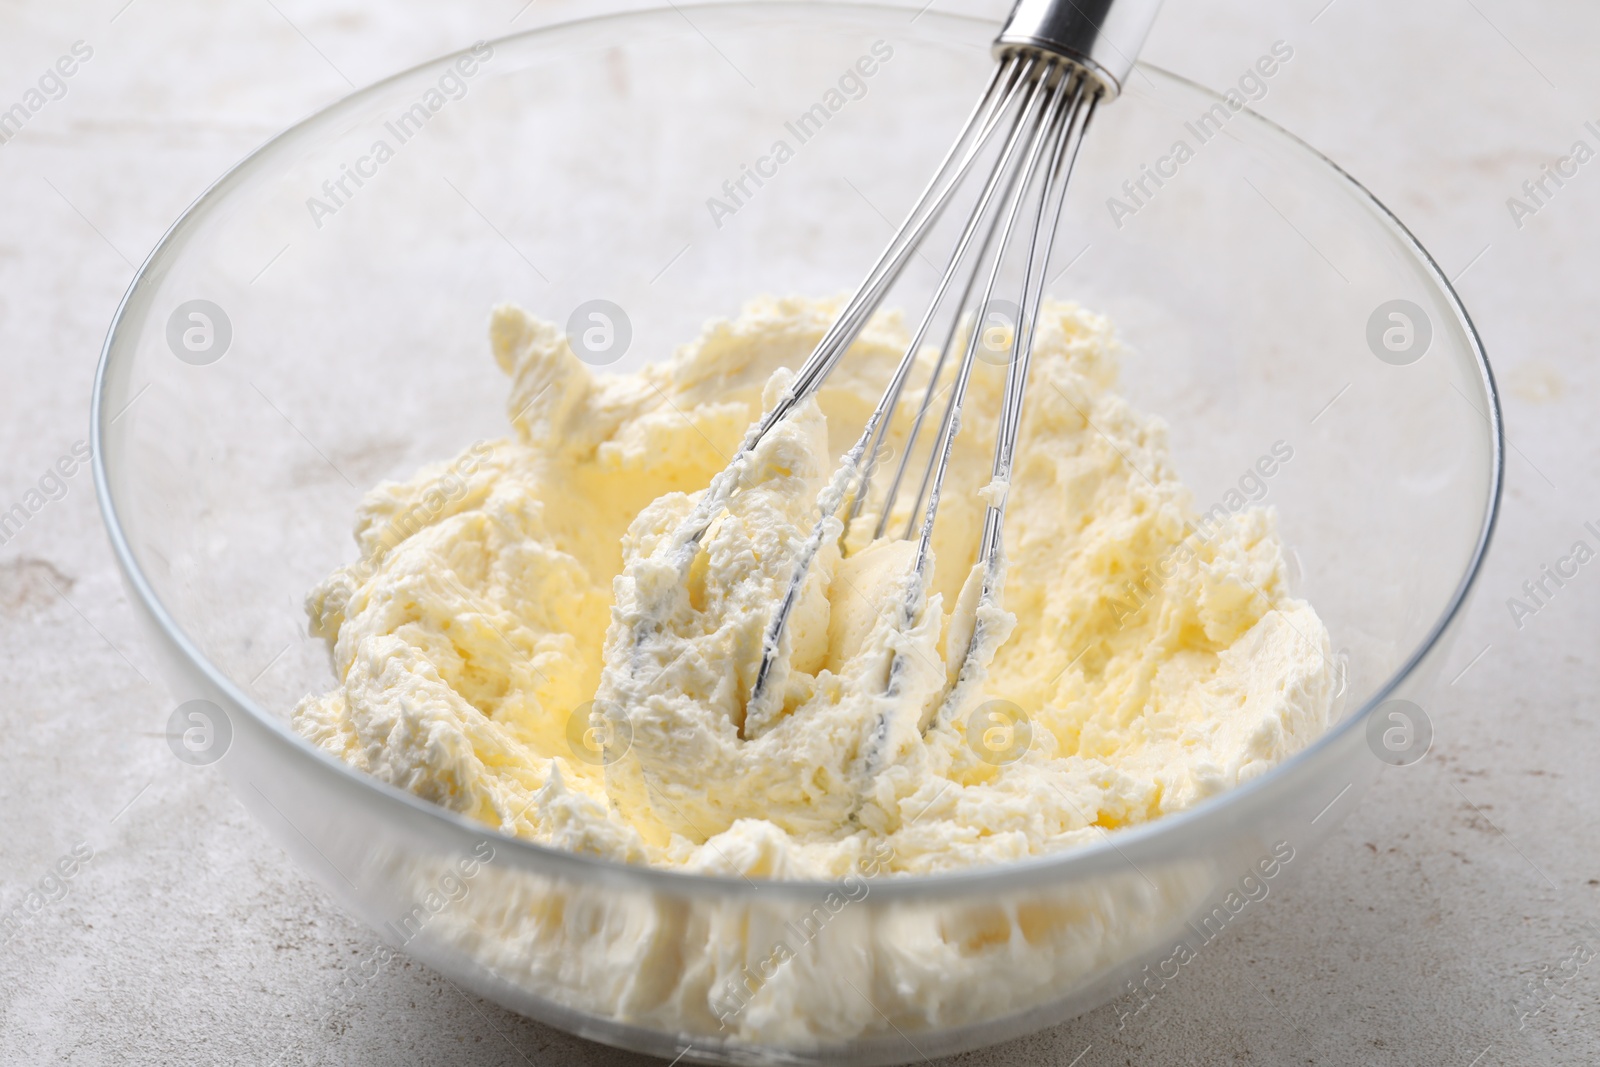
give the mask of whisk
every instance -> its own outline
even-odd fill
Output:
[[[956,348],[960,352],[902,536],[917,545],[899,608],[901,628],[910,627],[926,603],[934,525],[973,366],[986,332],[977,327],[994,304],[1004,268],[1020,256],[1024,265],[1012,328],[992,466],[991,492],[969,586],[979,580],[970,623],[958,669],[919,729],[948,716],[966,690],[981,681],[986,658],[1003,637],[997,624],[1004,573],[1003,529],[1008,485],[1019,434],[1034,334],[1054,239],[1075,158],[1097,105],[1120,94],[1161,0],[1019,0],[993,46],[997,66],[954,144],[887,248],[772,408],[750,428],[733,458],[671,536],[664,559],[685,584],[702,540],[736,491],[742,466],[765,435],[818,389],[847,351],[935,223],[986,154],[993,159],[935,287],[933,296],[872,415],[818,498],[818,520],[794,554],[792,577],[764,632],[762,658],[747,700],[741,737],[756,737],[782,713],[779,679],[786,668],[786,628],[808,573],[824,543],[841,537],[861,512],[884,440],[918,355],[942,314],[950,322],[878,514],[874,538],[884,537],[918,437],[934,416],[942,375]],[[866,748],[869,773],[889,727],[885,718]],[[904,664],[897,655],[888,672],[885,696],[897,695]],[[636,633],[637,649],[652,636],[648,626]]]

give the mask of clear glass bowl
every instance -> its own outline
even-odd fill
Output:
[[[1202,503],[1265,489],[1345,668],[1341,718],[1323,739],[1273,772],[1177,816],[1107,836],[1096,846],[1013,866],[850,887],[703,877],[621,866],[512,840],[353,771],[298,739],[286,723],[295,700],[334,683],[322,642],[308,636],[301,601],[314,582],[355,556],[349,528],[362,490],[505,431],[504,384],[484,340],[489,306],[508,299],[559,323],[590,298],[622,304],[635,331],[621,370],[661,355],[757,293],[833,294],[855,283],[937,162],[989,72],[993,24],[901,9],[809,2],[666,9],[543,28],[419,67],[356,93],[273,140],[220,180],[174,226],[139,272],[112,324],[95,389],[96,484],[117,556],[165,661],[176,702],[207,700],[222,710],[212,728],[173,743],[194,763],[217,757],[246,805],[337,898],[391,942],[481,995],[577,1034],[670,1058],[735,1062],[895,1063],[950,1053],[1022,1034],[1095,1007],[1181,968],[1180,939],[1195,952],[1346,814],[1381,768],[1370,712],[1390,698],[1425,699],[1494,524],[1501,460],[1497,398],[1477,336],[1444,276],[1402,225],[1350,178],[1284,131],[1192,84],[1149,67],[1097,118],[1075,176],[1050,292],[1113,315],[1128,345],[1122,389],[1136,405],[1168,419],[1176,463]],[[803,145],[788,128],[881,41],[892,51]],[[796,151],[729,216],[706,205],[781,138]],[[751,1004],[725,1029],[707,1008],[705,983],[750,968]],[[769,980],[768,941],[809,921],[817,936]],[[1249,474],[1278,441],[1294,454],[1269,480]],[[1401,300],[1415,332],[1387,314]],[[309,991],[308,1010],[340,991]],[[201,722],[175,712],[175,733]]]

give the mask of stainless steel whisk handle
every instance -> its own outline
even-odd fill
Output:
[[[997,58],[1018,50],[1049,52],[1074,62],[1102,84],[1108,99],[1119,94],[1146,39],[1160,7],[1161,0],[1018,0],[995,43],[994,51]]]

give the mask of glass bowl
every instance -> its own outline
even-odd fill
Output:
[[[828,295],[848,289],[869,265],[953,137],[991,68],[992,23],[900,9],[806,1],[656,10],[542,28],[423,65],[356,93],[272,140],[217,182],[171,229],[138,273],[114,319],[99,368],[93,410],[96,482],[113,546],[176,697],[168,742],[186,763],[217,762],[249,808],[333,895],[395,947],[506,1007],[593,1039],[662,1056],[717,1062],[896,1063],[968,1049],[1044,1027],[1117,998],[1127,1014],[1231,925],[1348,812],[1378,772],[1426,750],[1426,699],[1493,527],[1502,468],[1498,405],[1480,342],[1446,278],[1401,224],[1350,177],[1279,128],[1201,87],[1147,66],[1096,120],[1075,174],[1048,293],[1112,315],[1127,345],[1121,388],[1134,404],[1169,421],[1174,460],[1201,504],[1265,497],[1299,560],[1299,587],[1328,625],[1344,674],[1340,718],[1324,737],[1274,771],[1178,815],[1105,835],[1096,845],[1003,868],[845,884],[754,882],[624,866],[516,841],[358,773],[297,738],[286,719],[297,699],[334,683],[323,644],[306,633],[305,591],[355,554],[349,530],[362,491],[505,431],[504,385],[484,338],[490,305],[511,300],[557,323],[594,298],[625,308],[633,340],[618,370],[660,357],[757,293]],[[708,206],[749,163],[770,173],[729,211]],[[709,1006],[711,982],[743,982],[750,1002],[730,1021]],[[1279,53],[1242,75],[1232,97],[1242,103],[1291,61]],[[307,1011],[325,1010],[350,981],[307,994]],[[1276,446],[1293,453],[1269,478],[1255,474]],[[793,960],[771,962],[773,944],[799,937]],[[828,121],[792,130],[820,102]]]

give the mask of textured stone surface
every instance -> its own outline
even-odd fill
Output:
[[[1260,109],[1328,153],[1393,206],[1458,281],[1501,377],[1511,443],[1504,519],[1477,596],[1433,712],[1438,742],[1421,764],[1388,772],[1354,815],[1237,932],[1206,951],[1145,1015],[1120,1032],[1109,1008],[1027,1039],[962,1058],[972,1064],[1461,1064],[1591,1064],[1600,1058],[1600,967],[1586,966],[1563,985],[1555,976],[1581,943],[1600,948],[1600,784],[1593,657],[1600,626],[1600,578],[1586,571],[1518,630],[1504,602],[1600,517],[1600,455],[1592,420],[1600,396],[1591,305],[1599,274],[1600,164],[1585,167],[1519,230],[1505,201],[1600,118],[1600,9],[1552,0],[1422,0],[1380,6],[1367,0],[1170,0],[1146,57],[1210,85],[1228,83],[1276,38],[1298,50]],[[85,471],[0,551],[0,910],[10,911],[80,842],[95,853],[0,952],[0,1061],[22,1063],[617,1063],[637,1060],[512,1016],[413,963],[388,968],[330,1019],[313,1023],[290,1009],[321,982],[332,995],[346,965],[371,951],[376,939],[337,909],[248,817],[214,771],[178,766],[159,736],[169,710],[114,572]],[[265,137],[357,86],[448,49],[594,5],[492,0],[459,3],[153,0],[0,4],[0,108],[8,107],[78,39],[95,55],[0,154],[0,509],[17,502],[87,431],[89,383],[104,329],[134,267],[172,219],[215,176]],[[1514,1004],[1545,1007],[1519,1029]]]

